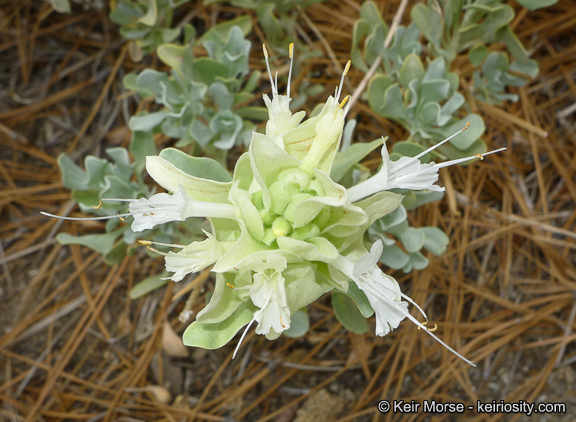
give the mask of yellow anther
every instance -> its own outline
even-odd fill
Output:
[[[118,215],[118,217],[121,221],[125,221],[125,218],[121,217],[123,216]]]
[[[145,240],[138,240],[139,243],[143,245],[151,245],[152,243],[151,241]]]
[[[470,122],[467,122],[465,128],[462,130],[465,130],[469,128],[470,126]]]
[[[267,51],[266,46],[267,45],[263,44],[263,52],[266,59],[268,59],[268,53]]]
[[[289,58],[291,59],[293,58],[294,44],[295,43],[290,43],[289,48]]]
[[[102,201],[100,198],[98,206],[93,206],[93,209],[99,209],[102,205]]]
[[[426,326],[428,322],[429,321],[426,321],[422,323],[423,327],[424,325],[425,327],[428,331],[432,332],[436,331],[438,327],[435,323],[433,328],[430,328],[426,327]],[[420,330],[420,326],[418,326],[418,330]]]
[[[481,160],[485,159],[484,158],[482,154],[478,153],[478,154],[473,155]]]
[[[226,284],[229,288],[234,289],[235,287],[229,283],[226,283]]]
[[[343,74],[343,76],[346,76],[350,68],[351,64],[351,60],[348,60],[348,61],[345,67]]]
[[[346,96],[340,104],[339,107],[342,108],[344,107],[347,102],[350,98],[350,95],[349,95],[347,96]]]

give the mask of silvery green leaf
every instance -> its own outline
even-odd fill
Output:
[[[422,102],[439,102],[445,100],[449,95],[450,89],[450,85],[449,81],[441,79],[431,79],[427,80],[423,80],[420,85],[420,94]]]
[[[310,263],[289,264],[286,270],[282,273],[285,279],[287,302],[292,314],[305,307],[316,300],[333,287],[316,280],[316,275]]]
[[[428,102],[421,108],[416,116],[416,121],[417,125],[413,125],[425,131],[427,128],[437,126],[438,121],[440,116],[440,104],[433,102]],[[427,135],[427,132],[423,132],[423,133]]]
[[[162,28],[160,29],[161,37],[161,42],[164,43],[169,43],[176,39],[180,34],[180,29],[178,28]]]
[[[290,338],[296,338],[304,336],[307,332],[310,326],[310,322],[306,308],[303,308],[294,313],[291,317],[290,329],[283,331],[284,335]]]
[[[381,138],[368,143],[357,143],[352,145],[348,148],[337,153],[335,157],[331,172],[331,177],[334,181],[338,182],[351,167],[362,160],[371,152],[376,148],[381,146],[384,140]]]
[[[471,48],[468,53],[468,57],[473,66],[477,67],[482,65],[488,54],[486,46],[483,44],[479,44]]]
[[[219,37],[224,43],[228,36],[229,32],[234,26],[238,26],[241,30],[244,36],[246,36],[251,32],[252,28],[252,20],[251,15],[246,14],[234,19],[224,21],[224,22],[214,26],[205,33],[196,43],[196,45],[203,44],[205,39],[210,39],[214,37]]]
[[[137,173],[141,173],[145,167],[145,162],[146,156],[155,155],[157,152],[153,134],[150,132],[133,131],[131,141],[129,147],[130,152],[134,158],[134,168]]]
[[[126,257],[128,246],[123,240],[118,240],[114,245],[108,253],[103,256],[103,260],[106,264],[111,266],[116,265],[122,262],[122,260]]]
[[[137,76],[136,81],[138,88],[138,92],[142,89],[147,90],[153,93],[157,96],[156,101],[162,103],[162,98],[168,98],[172,100],[178,100],[178,94],[174,90],[167,74],[163,72],[159,72],[152,69],[146,69]],[[171,90],[170,95],[164,95],[164,92],[169,89]]]
[[[63,152],[58,158],[58,163],[62,176],[62,181],[64,186],[69,189],[75,189],[82,190],[90,188],[90,183],[88,175],[69,157]]]
[[[410,263],[412,267],[408,271],[404,270],[405,272],[409,272],[413,269],[417,270],[421,270],[427,267],[429,263],[429,260],[420,252],[415,252],[410,254]]]
[[[162,272],[162,273],[152,276],[146,278],[142,280],[133,286],[129,293],[130,299],[135,300],[159,288],[168,283],[168,272]]]
[[[147,113],[136,115],[131,117],[129,123],[129,128],[133,131],[140,131],[147,132],[151,131],[161,123],[165,119],[169,116],[173,114],[169,111],[159,111],[161,112]]]
[[[99,190],[72,190],[72,196],[75,201],[79,204],[81,209],[90,212],[95,210],[90,210],[91,207],[97,207],[99,204],[100,194]]]
[[[191,46],[187,45],[182,46],[174,44],[163,44],[158,47],[157,52],[158,56],[164,63],[184,77],[191,79],[192,73],[192,68],[195,62]]]
[[[219,82],[215,82],[209,87],[209,91],[213,96],[217,106],[219,110],[223,110],[230,109],[233,105],[235,100],[234,96],[223,83]]]
[[[207,125],[206,125],[198,119],[194,119],[192,123],[188,129],[188,136],[199,144],[203,148],[208,144],[212,137],[212,133]]]
[[[411,210],[423,205],[427,203],[433,202],[439,200],[443,198],[444,194],[443,192],[433,191],[421,191],[415,192],[415,191],[405,196],[403,203],[403,207],[407,210]]]
[[[105,183],[104,187],[101,192],[101,198],[131,198],[132,191],[132,187],[128,181],[115,175],[109,175],[106,175],[104,179]]]
[[[429,7],[423,3],[419,3],[412,8],[411,15],[412,20],[423,33],[426,38],[430,42],[437,47],[439,47],[442,40],[443,28],[443,20],[441,12],[438,7]]]
[[[194,26],[187,22],[184,26],[184,43],[185,45],[190,44],[195,40],[196,36],[196,30]]]
[[[456,111],[460,109],[466,102],[464,96],[458,92],[454,92],[450,98],[442,105],[441,110],[441,114],[452,118],[452,115],[456,113]],[[443,124],[439,126],[443,126]]]
[[[119,147],[105,149],[106,153],[114,160],[115,165],[111,166],[112,173],[124,180],[129,180],[133,173],[133,165],[130,161],[128,152],[125,148]]]
[[[109,252],[112,248],[116,240],[120,235],[121,230],[108,233],[87,235],[81,236],[75,236],[64,233],[59,233],[56,237],[57,241],[62,245],[77,244],[87,247],[103,255]]]
[[[424,83],[424,81],[433,81],[442,80],[446,73],[446,65],[444,59],[441,57],[439,57],[434,60],[428,64],[424,75],[422,79]]]
[[[504,4],[501,4],[494,6],[491,12],[487,14],[481,24],[484,31],[484,35],[488,41],[493,42],[498,41],[503,29],[514,19],[515,14],[514,10],[510,5]]]
[[[409,227],[400,234],[400,239],[405,249],[410,253],[418,252],[422,248],[424,244],[425,238],[425,234],[421,230],[417,228]]]
[[[509,71],[515,72],[527,75],[533,79],[537,77],[539,72],[539,66],[537,61],[530,59],[525,60],[516,60],[510,64]]]
[[[518,0],[518,3],[524,7],[532,11],[542,8],[550,6],[555,4],[559,1],[557,0]]]
[[[266,121],[268,118],[268,110],[264,107],[250,106],[240,108],[235,111],[238,116],[244,119],[249,119],[253,120]]]
[[[350,281],[347,293],[350,298],[354,301],[360,312],[364,318],[369,318],[375,313],[371,306],[364,292],[359,289],[356,283]]]
[[[194,157],[174,148],[166,148],[161,151],[160,156],[172,164],[179,169],[192,176],[198,177],[219,182],[230,182],[232,178],[228,171],[222,167],[222,165],[213,159],[206,157]]]
[[[71,13],[71,9],[69,0],[49,0],[52,6],[57,12],[62,13]]]
[[[405,59],[400,70],[398,81],[403,88],[407,89],[410,82],[414,80],[421,80],[425,74],[425,70],[423,65],[419,57],[415,54],[410,54]]]
[[[401,141],[399,142],[395,142],[392,147],[392,152],[398,154],[401,156],[413,157],[426,150],[424,146],[415,142],[409,141]],[[420,159],[423,162],[429,161],[429,154],[427,154]]]
[[[146,169],[150,176],[161,186],[170,192],[176,192],[180,190],[180,184],[184,187],[190,199],[212,202],[227,203],[227,199],[231,184],[230,182],[219,182],[202,177],[192,176],[160,156],[149,156],[146,160]]]
[[[209,302],[196,316],[196,321],[205,324],[212,324],[221,322],[231,316],[243,302],[239,297],[237,291],[229,287],[227,283],[236,287],[242,287],[235,283],[235,279],[238,275],[234,273],[217,273],[216,277],[215,290]]]
[[[198,77],[202,83],[204,83],[209,86],[217,81],[217,77],[224,78],[228,77],[228,70],[226,66],[222,63],[218,62],[211,58],[207,57],[202,57],[194,60],[193,66],[195,73]]]
[[[384,245],[383,252],[380,259],[380,262],[389,267],[395,269],[400,269],[404,267],[410,260],[410,256],[404,252],[398,247],[394,245],[390,246]]]
[[[341,324],[348,330],[355,333],[360,334],[367,332],[368,328],[368,324],[366,320],[359,311],[354,301],[344,294],[336,291],[332,293],[332,307],[336,317]]]
[[[84,163],[88,177],[88,185],[92,188],[101,188],[104,184],[104,176],[109,173],[112,167],[108,161],[104,159],[94,156],[87,156],[84,161]]]
[[[251,302],[247,301],[242,303],[232,315],[223,321],[215,324],[204,324],[197,321],[188,326],[183,335],[183,341],[186,346],[200,347],[207,349],[216,349],[222,347],[230,341],[238,331],[252,320],[254,314],[258,309]]]
[[[275,7],[274,3],[270,3],[262,2],[257,9],[257,16],[259,24],[261,25],[267,36],[269,38],[274,41],[278,40],[284,36],[284,31],[280,22],[273,12],[274,12]]]
[[[445,126],[437,131],[441,134],[439,138],[443,139],[460,130],[466,126],[467,122],[470,122],[470,127],[465,131],[454,138],[449,142],[451,145],[460,150],[466,150],[472,146],[485,132],[485,125],[481,116],[476,114],[469,114],[468,116],[451,124]],[[452,158],[457,158],[450,155],[448,155]]]
[[[441,256],[446,250],[449,240],[444,232],[438,228],[434,227],[422,227],[420,230],[424,233],[425,237],[423,247],[432,253],[437,256]]]

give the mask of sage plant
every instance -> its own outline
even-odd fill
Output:
[[[176,250],[163,254],[172,280],[176,281],[210,266],[216,275],[215,291],[209,302],[198,314],[183,336],[185,345],[214,349],[227,344],[237,332],[246,327],[236,348],[235,355],[250,327],[256,323],[256,333],[274,340],[290,327],[292,314],[332,290],[348,293],[362,309],[371,309],[376,315],[376,335],[385,336],[407,318],[467,363],[474,365],[443,342],[407,310],[410,305],[414,305],[427,322],[426,313],[410,298],[401,292],[398,282],[376,266],[384,247],[379,239],[367,250],[363,241],[365,233],[374,221],[394,211],[404,198],[391,189],[425,190],[444,190],[436,185],[439,168],[486,155],[482,154],[439,164],[422,162],[418,159],[441,144],[437,144],[417,156],[391,161],[385,144],[382,150],[382,166],[378,173],[348,190],[331,179],[330,172],[341,141],[348,97],[341,99],[343,80],[349,68],[348,62],[339,86],[317,115],[304,121],[305,112],[291,113],[289,76],[286,96],[279,93],[277,78],[272,76],[265,47],[266,64],[272,87],[272,98],[263,95],[269,116],[264,135],[254,132],[248,151],[237,160],[231,180],[226,180],[225,173],[214,160],[195,158],[191,166],[175,150],[165,150],[158,156],[147,156],[146,168],[151,177],[170,193],[158,193],[147,199],[127,200],[129,211],[121,217],[133,216],[132,231],[140,231],[169,222],[195,217],[209,218],[211,229],[204,241],[183,245],[166,245]],[[290,46],[290,76],[294,49]]]

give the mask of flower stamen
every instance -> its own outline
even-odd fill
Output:
[[[423,156],[444,144],[466,130],[470,127],[470,122],[467,122],[464,128],[456,132],[447,138],[424,151],[414,157],[416,159],[418,159]]]
[[[342,91],[344,80],[350,68],[351,64],[351,60],[348,60],[348,61],[343,72],[339,86],[336,93],[336,101],[339,101]],[[341,107],[343,106],[342,104]]]
[[[265,61],[271,84],[272,88],[272,94],[274,95],[278,95],[277,86],[274,82],[271,71],[269,63],[269,58],[265,43],[264,45],[263,43],[263,51],[265,59]]]
[[[287,97],[291,98],[290,97],[290,88],[291,78],[293,66],[293,57],[294,47],[294,43],[290,43],[289,48],[289,52],[290,64],[288,77],[287,88]]]
[[[87,221],[102,220],[106,220],[116,218],[127,217],[132,215],[131,213],[121,214],[111,216],[89,217],[72,217],[60,216],[41,211],[40,214],[50,217],[64,220],[79,221]]]
[[[98,206],[93,206],[93,209],[97,210],[98,209],[102,206],[102,199],[100,199],[99,202]]]

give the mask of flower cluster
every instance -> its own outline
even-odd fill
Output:
[[[172,281],[179,281],[189,274],[211,266],[216,276],[215,291],[210,301],[184,333],[184,344],[212,349],[224,346],[242,327],[247,326],[236,350],[252,324],[256,323],[256,333],[273,340],[290,327],[293,314],[330,290],[348,292],[350,285],[355,285],[376,314],[376,335],[384,336],[408,318],[466,362],[473,364],[445,345],[409,312],[408,305],[413,304],[426,319],[425,313],[408,297],[401,292],[397,282],[378,268],[377,263],[383,249],[379,240],[367,252],[363,240],[364,234],[374,221],[395,210],[403,198],[389,189],[437,190],[438,169],[455,162],[421,164],[418,157],[404,157],[394,162],[390,161],[385,145],[382,149],[382,168],[376,175],[348,190],[331,179],[330,172],[342,136],[347,98],[340,102],[342,85],[329,97],[319,113],[303,122],[305,112],[292,113],[289,108],[290,96],[278,94],[277,78],[273,78],[266,60],[272,87],[272,98],[263,96],[270,116],[264,134],[254,133],[248,151],[238,159],[231,181],[216,180],[184,170],[180,160],[170,160],[161,155],[147,157],[146,168],[151,177],[171,194],[159,193],[150,198],[129,201],[129,215],[133,216],[132,230],[139,231],[170,221],[181,221],[190,217],[207,217],[212,225],[206,240],[185,246],[173,245],[181,250],[164,254],[167,270],[173,272]]]

